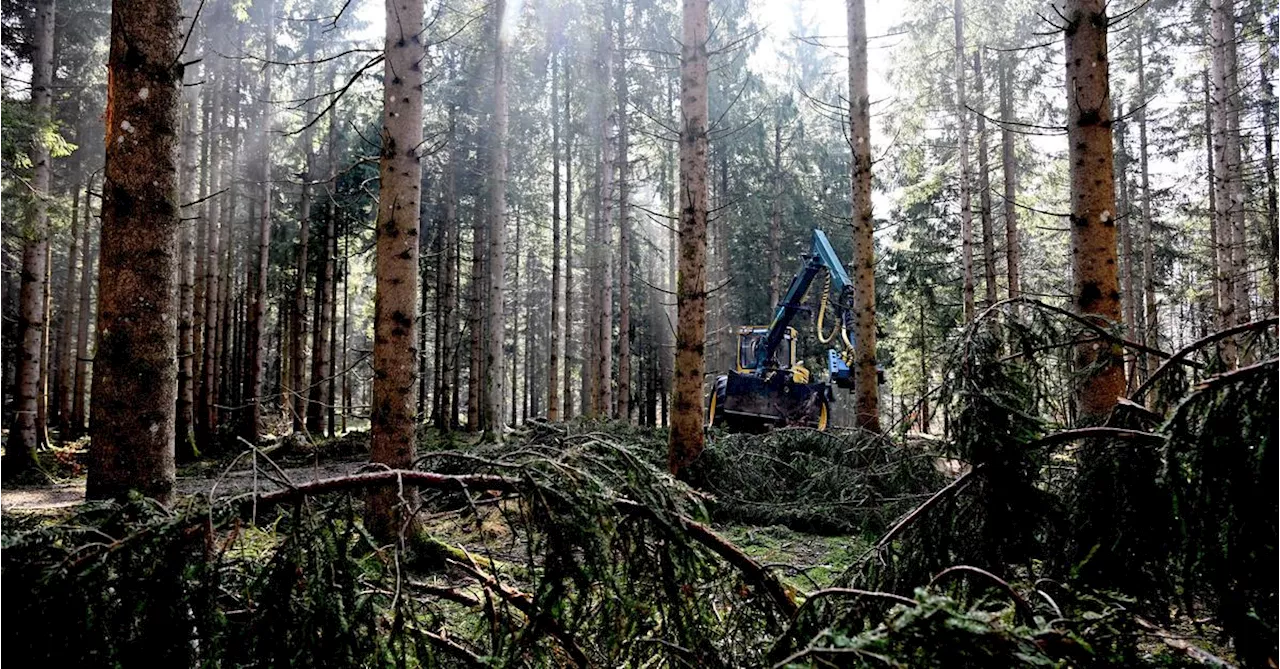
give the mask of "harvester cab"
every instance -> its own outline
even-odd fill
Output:
[[[851,366],[855,344],[849,336],[853,288],[847,274],[824,232],[814,229],[810,250],[782,300],[775,308],[774,320],[767,326],[744,326],[739,328],[735,369],[717,377],[708,400],[709,425],[744,431],[760,430],[770,426],[805,425],[826,429],[829,419],[829,405],[834,399],[833,387],[853,388]],[[816,321],[818,339],[822,343],[832,343],[838,336],[842,347],[826,351],[825,368],[818,373],[819,379],[797,359],[797,331],[791,324],[797,314],[806,310],[803,301],[814,280],[825,271],[826,279]],[[824,332],[829,311],[836,323],[830,333]]]

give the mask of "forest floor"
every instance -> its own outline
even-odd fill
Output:
[[[294,485],[355,474],[368,468],[367,432],[352,432],[317,449],[288,445],[265,449],[268,457],[225,457],[202,460],[179,466],[176,486],[180,497],[203,495],[210,498],[229,498],[253,492],[265,493],[283,488],[282,477]],[[801,590],[818,589],[827,586],[866,550],[875,537],[817,534],[798,531],[779,524],[763,525],[739,522],[716,522],[712,527],[760,563],[777,568],[784,581]],[[53,479],[43,484],[9,485],[0,488],[0,511],[4,514],[44,514],[59,516],[85,502],[87,450],[83,441],[42,452],[42,463]],[[481,542],[498,545],[514,540],[499,552],[504,559],[516,559],[524,545],[505,524],[502,505],[489,505],[479,510],[480,518],[464,522],[448,513],[429,518],[427,524],[434,535],[450,543]]]

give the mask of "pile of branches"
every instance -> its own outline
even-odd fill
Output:
[[[780,634],[796,608],[795,593],[765,568],[691,516],[700,514],[698,496],[631,448],[600,435],[541,435],[499,451],[476,449],[430,453],[422,463],[436,470],[372,471],[226,499],[194,501],[171,511],[147,501],[84,506],[62,522],[5,523],[2,579],[6,587],[4,645],[11,656],[63,665],[127,665],[158,659],[166,666],[362,666],[372,664],[447,666],[637,666],[649,663],[745,666],[761,664],[769,640]],[[422,491],[415,524],[404,540],[382,545],[365,531],[359,513],[361,492],[390,484]]]
[[[766,525],[784,525],[798,531],[850,535],[881,533],[892,521],[927,498],[947,481],[936,465],[939,456],[928,442],[904,443],[859,430],[833,430],[822,432],[807,428],[783,428],[763,434],[717,434],[694,465],[689,478],[697,488],[712,494],[711,513],[719,521]]]

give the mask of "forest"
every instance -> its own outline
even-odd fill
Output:
[[[1280,14],[1272,1],[1232,0],[0,0],[0,173],[3,441],[0,463],[0,658],[17,666],[654,667],[1276,667],[1280,657],[1280,467],[1276,456],[1280,258],[1275,147]]]

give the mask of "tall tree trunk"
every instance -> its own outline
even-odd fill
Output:
[[[990,185],[990,170],[986,129],[986,94],[983,70],[982,51],[980,47],[974,54],[975,93],[977,109],[978,176],[984,269],[985,300],[988,307],[997,302],[996,267],[996,260]]]
[[[673,402],[674,408],[671,419],[668,466],[671,472],[677,476],[700,455],[704,443],[702,397],[706,317],[706,278],[708,103],[707,93],[708,51],[708,0],[682,0],[680,166],[680,261],[676,293],[678,314]]]
[[[418,151],[423,139],[423,76],[421,66],[426,54],[422,41],[424,5],[416,0],[386,0],[386,23],[382,143],[380,162],[380,189],[376,233],[376,292],[374,332],[371,461],[393,468],[411,468],[414,462],[416,425],[415,410],[416,308],[421,167]],[[370,494],[371,527],[383,541],[395,537],[409,520],[417,494],[388,485]]]
[[[485,363],[485,381],[482,391],[488,416],[481,419],[487,438],[500,443],[503,437],[505,386],[504,366],[505,326],[504,278],[506,262],[506,206],[508,115],[506,50],[508,38],[515,27],[504,23],[506,0],[497,0],[494,6],[494,74],[493,107],[488,189],[488,300],[487,304],[489,335],[486,344]]]
[[[1244,167],[1241,154],[1242,142],[1241,138],[1240,117],[1242,109],[1242,95],[1238,78],[1239,66],[1235,25],[1234,0],[1222,0],[1224,12],[1223,36],[1225,40],[1225,83],[1227,114],[1227,125],[1229,141],[1226,147],[1234,173],[1228,183],[1229,200],[1232,231],[1232,269],[1236,324],[1244,324],[1251,320],[1250,272],[1248,266],[1248,241],[1246,229],[1246,206],[1244,200]],[[1241,363],[1246,364],[1252,360],[1247,351],[1241,351]]]
[[[267,311],[273,191],[271,181],[272,110],[270,102],[273,93],[270,61],[274,58],[275,42],[275,23],[274,0],[265,0],[263,11],[266,22],[266,40],[260,97],[259,120],[261,124],[257,160],[261,183],[257,237],[258,246],[256,259],[255,282],[249,298],[249,311],[246,325],[247,405],[241,425],[241,436],[251,443],[257,443],[262,410],[264,363],[264,331]]]
[[[334,400],[337,389],[337,347],[338,343],[337,328],[337,302],[334,295],[337,283],[335,279],[327,297],[329,335],[328,366],[326,372],[326,402],[327,434],[331,439],[337,435],[337,404]],[[335,234],[330,234],[330,246],[328,252],[331,259],[329,263],[336,270],[338,259],[338,237],[344,233],[340,230],[335,230]],[[348,271],[345,257],[342,261],[344,281]]]
[[[781,112],[775,109],[775,121],[773,131],[772,196],[768,237],[769,282],[770,289],[769,306],[775,309],[781,297],[781,254],[780,250],[782,226],[781,217],[781,202],[784,195],[782,188],[782,173]]]
[[[1267,262],[1267,269],[1270,286],[1270,312],[1272,316],[1280,315],[1280,215],[1277,202],[1278,192],[1276,163],[1273,146],[1275,138],[1277,100],[1272,87],[1272,79],[1274,64],[1270,55],[1264,52],[1260,66],[1260,84],[1263,94],[1262,112],[1264,133],[1264,146],[1266,185],[1266,219],[1265,234],[1268,245]],[[1269,44],[1266,49],[1269,53]]]
[[[193,461],[197,456],[194,431],[194,338],[193,329],[195,258],[194,240],[197,219],[181,223],[179,233],[178,351],[179,356],[177,401],[175,423],[175,458],[179,461]],[[195,91],[184,91],[185,117],[182,132],[183,175],[181,179],[182,205],[193,202],[198,198],[198,177],[196,137],[199,116]]]
[[[614,258],[612,249],[615,188],[614,179],[615,156],[610,131],[616,120],[604,92],[609,90],[612,80],[613,22],[606,15],[605,28],[599,48],[599,88],[601,92],[599,175],[599,217],[597,221],[597,236],[594,242],[597,249],[597,269],[599,280],[595,285],[598,292],[596,324],[598,328],[595,370],[597,375],[595,415],[609,418],[613,408],[612,350],[613,338],[613,282],[612,263]]]
[[[294,432],[303,429],[305,422],[305,402],[301,400],[306,395],[307,331],[306,313],[307,309],[307,280],[309,272],[309,253],[312,210],[312,181],[315,177],[315,153],[313,147],[313,121],[315,113],[315,68],[311,67],[308,72],[305,97],[307,101],[305,114],[307,125],[300,134],[300,140],[304,155],[304,160],[299,207],[298,236],[295,252],[295,281],[292,304],[289,313],[289,341],[288,348],[290,355],[287,391],[284,395],[285,405]],[[308,52],[313,58],[315,53],[314,21],[309,28],[308,43]]]
[[[331,252],[335,229],[336,205],[331,197],[324,217],[325,223],[319,244],[324,251],[317,267],[316,294],[313,319],[314,327],[312,335],[313,346],[310,383],[307,387],[305,426],[308,434],[317,437],[324,433],[327,405],[332,404],[333,398],[327,395],[328,386],[326,382],[330,360],[330,303],[334,298],[334,258]]]
[[[1001,114],[1003,189],[1006,247],[1006,264],[1009,298],[1017,298],[1020,294],[1020,249],[1017,219],[1017,170],[1015,146],[1015,137],[1012,127],[1014,119],[1013,111],[1012,74],[1007,52],[1002,52],[1000,56],[1001,69],[999,87]]]
[[[93,250],[93,233],[91,223],[91,205],[92,179],[88,178],[85,185],[84,226],[84,242],[81,248],[81,260],[79,290],[79,305],[77,311],[77,323],[75,376],[71,422],[73,434],[79,436],[85,428],[87,415],[89,379],[89,345],[90,323],[93,318],[92,295],[95,273],[93,268],[96,255]]]
[[[3,465],[5,478],[10,478],[36,466],[36,453],[44,427],[38,421],[43,336],[47,315],[44,294],[48,271],[47,262],[49,238],[48,205],[51,176],[50,152],[44,134],[52,125],[52,87],[54,56],[55,0],[41,0],[36,4],[32,61],[31,98],[35,126],[30,145],[30,158],[33,168],[31,182],[32,193],[23,213],[22,236],[22,266],[16,339],[20,347],[15,379],[15,417],[7,443]]]
[[[1218,188],[1215,172],[1213,110],[1209,73],[1206,68],[1202,73],[1204,96],[1205,134],[1208,202],[1210,246],[1210,261],[1213,302],[1212,315],[1215,329],[1220,330],[1227,327],[1223,320],[1223,303],[1226,298],[1222,268],[1220,263],[1221,251],[1220,233],[1216,197]]]
[[[1136,291],[1135,286],[1133,262],[1133,221],[1128,188],[1128,172],[1129,162],[1126,139],[1127,121],[1124,121],[1124,106],[1117,103],[1116,114],[1118,118],[1113,125],[1115,133],[1115,169],[1117,176],[1119,198],[1117,211],[1118,233],[1120,237],[1120,259],[1122,314],[1126,328],[1139,336],[1137,306],[1141,301],[1141,297]],[[1125,378],[1135,381],[1138,367],[1136,356],[1126,360],[1127,369]]]
[[[71,416],[73,405],[72,388],[74,381],[74,349],[73,342],[78,275],[76,271],[80,238],[79,212],[80,194],[79,183],[72,183],[73,202],[70,219],[70,245],[68,250],[66,270],[62,286],[61,315],[58,339],[58,356],[56,393],[57,401],[57,416],[60,439],[67,442],[71,431]],[[85,207],[89,206],[85,192]],[[88,232],[86,227],[85,238]]]
[[[547,419],[553,423],[560,419],[560,378],[561,316],[561,274],[560,270],[561,236],[560,201],[561,196],[560,171],[560,148],[559,63],[563,55],[558,51],[551,56],[551,105],[550,112],[552,129],[552,242],[551,315],[548,378],[548,396]]]
[[[457,131],[457,106],[451,104],[449,108],[449,160],[444,172],[444,211],[442,253],[443,262],[439,325],[441,330],[438,336],[442,353],[439,368],[440,379],[439,390],[440,419],[436,426],[446,432],[457,427],[456,385],[454,381],[457,327],[457,272],[459,233],[457,211],[457,197],[456,180],[459,158],[462,152],[457,145],[459,138]]]
[[[43,324],[40,334],[39,370],[37,400],[37,438],[38,448],[46,448],[50,446],[48,435],[49,416],[48,415],[50,386],[49,381],[52,353],[51,349],[52,301],[52,285],[53,273],[52,246],[49,242],[49,235],[46,228],[46,237],[44,245],[45,257],[45,275],[42,282]]]
[[[1242,278],[1236,274],[1234,263],[1234,248],[1243,241],[1236,238],[1236,230],[1233,222],[1240,175],[1238,133],[1233,133],[1233,76],[1235,65],[1233,0],[1211,0],[1210,44],[1212,67],[1212,95],[1215,187],[1216,218],[1219,239],[1218,264],[1223,297],[1220,307],[1221,319],[1224,327],[1237,323],[1238,293],[1235,283]],[[1233,339],[1224,341],[1223,356],[1229,368],[1237,364],[1237,348]]]
[[[1151,208],[1151,194],[1148,161],[1148,143],[1146,109],[1149,99],[1146,87],[1144,49],[1144,28],[1140,21],[1137,34],[1138,88],[1139,106],[1136,111],[1139,128],[1139,157],[1141,174],[1143,234],[1143,290],[1145,311],[1144,324],[1144,341],[1149,347],[1158,348],[1159,328],[1155,290],[1155,276],[1153,230],[1154,223]],[[1144,378],[1149,377],[1159,365],[1159,360],[1151,353],[1143,356]]]
[[[1068,0],[1065,6],[1066,95],[1068,103],[1068,134],[1071,189],[1071,244],[1075,312],[1096,320],[1105,328],[1122,319],[1116,261],[1115,200],[1107,44],[1107,19],[1104,0]],[[1100,423],[1108,416],[1125,389],[1121,350],[1115,344],[1081,343],[1076,350],[1077,369],[1083,373],[1077,389],[1079,414],[1084,423]]]
[[[965,324],[972,320],[975,310],[973,263],[972,221],[968,135],[968,113],[965,93],[966,63],[964,52],[964,21],[963,0],[954,0],[955,70],[959,143],[958,147],[959,177],[959,204],[960,210],[963,282],[963,316]]]
[[[629,163],[628,106],[629,102],[626,55],[627,42],[626,33],[626,3],[621,0],[617,0],[617,44],[614,52],[617,62],[616,87],[617,102],[618,182],[618,217],[619,237],[618,260],[619,304],[618,347],[617,404],[616,418],[625,422],[630,422],[631,370],[630,332],[631,324],[631,230],[629,203],[630,170]]]
[[[177,240],[179,225],[178,189],[181,80],[179,0],[114,0],[112,10],[105,168],[97,351],[92,405],[92,436],[86,496],[91,499],[122,498],[132,489],[167,504],[175,482],[174,448],[177,377],[177,323],[172,316],[177,310]]]
[[[209,189],[212,194],[207,202],[204,220],[205,224],[203,299],[202,307],[203,321],[202,352],[196,400],[197,445],[200,450],[207,450],[213,443],[216,420],[216,353],[220,314],[220,275],[219,268],[221,229],[224,205],[229,199],[224,191],[229,180],[223,174],[224,99],[223,90],[228,84],[229,77],[222,76],[223,85],[208,92],[211,99],[210,123],[205,130],[209,159]],[[211,75],[222,75],[223,67],[213,68],[212,63],[207,69]]]
[[[847,10],[849,45],[849,87],[852,154],[853,254],[851,264],[854,288],[853,302],[854,316],[855,362],[854,369],[855,391],[854,405],[856,426],[879,432],[879,398],[876,361],[876,311],[875,288],[874,225],[872,206],[872,168],[868,82],[866,14],[864,0],[849,0]]]
[[[511,329],[510,392],[510,425],[516,425],[519,411],[518,374],[519,363],[520,317],[520,311],[519,307],[521,300],[520,253],[522,249],[522,222],[518,206],[515,215],[515,246],[513,252],[513,272],[511,310],[512,325]],[[526,290],[524,300],[528,300],[528,294]]]
[[[565,173],[564,183],[565,191],[565,215],[564,222],[565,230],[564,313],[564,352],[563,418],[567,421],[573,417],[572,368],[575,357],[573,351],[582,349],[573,346],[574,310],[573,271],[574,263],[573,240],[573,183],[572,179],[573,143],[571,97],[571,60],[566,59],[564,65],[564,121],[566,126],[564,155]]]
[[[485,240],[486,219],[477,213],[473,215],[471,264],[469,282],[469,303],[468,316],[470,336],[467,421],[468,431],[480,431],[484,409],[482,405],[482,387],[484,383],[485,319],[484,315],[485,255],[488,249]]]

